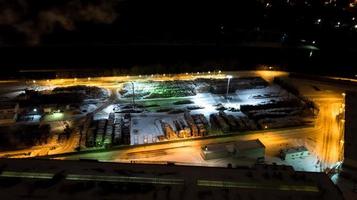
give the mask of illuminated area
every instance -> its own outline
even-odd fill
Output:
[[[203,159],[200,152],[202,147],[209,144],[260,139],[266,147],[265,162],[292,165],[297,169],[307,171],[329,171],[340,167],[343,160],[344,95],[342,90],[311,81],[302,81],[288,78],[288,73],[279,71],[265,70],[266,71],[212,72],[188,73],[173,75],[162,74],[135,76],[97,77],[39,80],[33,80],[24,83],[42,94],[51,94],[51,91],[79,92],[91,95],[77,105],[39,107],[31,108],[30,112],[42,116],[39,122],[51,124],[52,136],[44,143],[20,150],[2,152],[1,156],[19,158],[49,155],[54,158],[65,159],[91,158],[106,161],[131,162],[171,162],[211,166],[225,166],[230,163],[251,165],[257,161],[231,158],[208,161]],[[292,82],[304,97],[313,101],[316,107],[306,110],[296,100],[300,98],[274,81],[277,76],[287,83]],[[305,159],[283,160],[279,159],[279,150],[306,146],[310,155]],[[77,151],[79,153],[63,157],[62,153]],[[128,149],[112,150],[121,146],[130,145]],[[317,92],[309,85],[316,85],[321,92]],[[107,149],[109,152],[94,152]],[[106,95],[100,96],[96,95],[102,93]]]

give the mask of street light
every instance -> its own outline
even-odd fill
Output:
[[[345,97],[346,95],[346,93],[342,93],[342,96]]]
[[[135,106],[134,108],[135,104],[135,89],[134,82],[131,82],[132,86],[132,96],[133,110],[134,110]]]
[[[230,79],[234,76],[230,75],[228,75],[226,76],[227,80],[227,87],[226,98],[228,98],[229,87],[230,81]]]

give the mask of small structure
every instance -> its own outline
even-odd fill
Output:
[[[19,105],[18,103],[8,102],[0,102],[0,124],[8,124],[15,123],[17,119],[19,110]]]
[[[289,148],[281,150],[280,155],[282,160],[289,160],[299,158],[304,158],[310,155],[310,154],[307,148],[303,146],[298,146],[300,147],[290,148]]]

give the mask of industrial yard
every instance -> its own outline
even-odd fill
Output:
[[[228,86],[226,78],[215,79],[211,78],[200,78],[192,80],[152,81],[140,81],[124,82],[122,88],[118,88],[118,98],[114,104],[109,106],[107,115],[93,116],[86,131],[85,148],[93,148],[103,147],[108,148],[118,145],[134,145],[176,140],[230,134],[240,134],[244,132],[278,128],[302,126],[312,124],[314,116],[313,107],[309,107],[305,99],[301,99],[278,85],[273,83],[269,83],[260,77],[245,77],[243,78],[230,78]]]
[[[335,165],[340,158],[338,150],[333,156],[324,153],[325,144],[321,138],[325,129],[322,117],[331,117],[328,112],[340,106],[341,91],[330,93],[323,91],[332,91],[336,89],[315,83],[301,84],[287,77],[287,73],[276,71],[254,71],[224,72],[217,71],[202,73],[140,75],[134,76],[74,78],[16,81],[3,92],[3,113],[2,127],[22,127],[28,126],[36,136],[28,144],[21,143],[22,132],[11,134],[4,134],[0,137],[10,136],[15,138],[3,138],[7,146],[3,146],[0,156],[13,158],[42,157],[70,159],[79,159],[83,158],[107,161],[130,162],[170,162],[209,166],[244,165],[251,165],[258,162],[265,163],[291,164],[297,169],[313,171],[321,171]],[[260,139],[265,150],[263,154],[250,159],[233,156],[206,160],[201,152],[205,146],[218,145]],[[309,156],[283,160],[280,151],[299,147],[306,148]],[[321,110],[321,105],[325,105],[325,99],[331,99],[331,108]],[[320,93],[307,84],[319,86]],[[334,127],[339,125],[333,122],[328,125]],[[300,95],[302,90],[306,95]]]

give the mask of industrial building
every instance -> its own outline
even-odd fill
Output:
[[[214,144],[208,145],[201,148],[201,154],[202,156],[205,160],[222,158],[229,157],[229,156],[237,158],[249,158],[253,159],[260,160],[265,157],[265,147],[258,138],[257,140],[253,140],[234,142],[235,143]]]
[[[102,163],[94,161],[85,161],[18,159],[1,159],[0,164],[1,168],[0,175],[0,196],[4,199],[119,199],[170,199],[174,200],[182,199],[199,200],[212,199],[244,199],[267,200],[271,199],[322,200],[338,200],[343,199],[342,194],[325,173],[303,172],[294,171],[293,167],[274,165],[256,165],[250,168],[226,168],[210,167],[180,166],[172,164],[165,165],[151,164]]]

